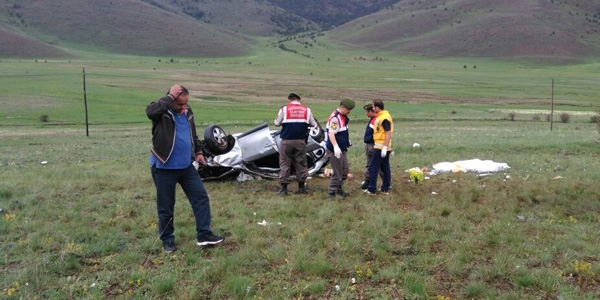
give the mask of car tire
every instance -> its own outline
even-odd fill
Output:
[[[216,155],[225,153],[230,150],[229,144],[230,140],[224,130],[220,127],[216,125],[212,124],[205,129],[204,134],[204,144],[208,147],[209,151]]]
[[[317,125],[313,127],[309,127],[309,134],[313,140],[314,140],[318,143],[322,142],[324,139],[325,135],[323,130],[318,120],[315,118]]]

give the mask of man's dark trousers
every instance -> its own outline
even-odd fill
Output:
[[[160,169],[153,166],[151,168],[152,175],[157,191],[158,228],[159,236],[162,241],[174,241],[174,213],[176,189],[176,184],[179,183],[187,197],[191,205],[195,217],[197,236],[199,240],[203,234],[210,233],[211,215],[208,195],[199,175],[191,163],[190,166],[184,169]]]

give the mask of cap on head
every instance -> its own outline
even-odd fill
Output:
[[[288,100],[301,100],[301,97],[294,93],[290,93],[288,96]]]
[[[373,111],[373,107],[372,104],[367,104],[363,106],[363,109],[367,111]]]
[[[345,107],[350,110],[352,110],[355,106],[355,102],[352,100],[347,98],[343,98],[345,99],[341,100],[340,105],[344,106]]]

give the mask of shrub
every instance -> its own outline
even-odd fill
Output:
[[[514,121],[516,116],[516,113],[512,112],[508,114],[508,117],[510,121]]]
[[[39,119],[40,121],[45,123],[49,121],[49,119],[48,115],[44,114],[40,116]]]
[[[590,117],[590,122],[592,123],[596,123],[596,124],[600,122],[600,110],[598,111],[597,111],[594,115]]]
[[[452,109],[451,112],[451,114],[456,114],[456,112],[457,114],[456,109]]]
[[[535,121],[540,121],[541,118],[539,114],[536,114],[532,116],[532,119]]]
[[[600,110],[598,110],[595,115],[595,117],[594,115],[596,123],[597,131],[600,135]]]
[[[568,123],[570,119],[570,115],[568,113],[564,112],[563,112],[561,113],[560,113],[559,117],[562,123]]]

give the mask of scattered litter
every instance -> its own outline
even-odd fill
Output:
[[[511,168],[505,163],[500,163],[489,160],[471,159],[472,160],[467,160],[451,162],[444,162],[438,163],[433,165],[433,170],[428,174],[432,175],[436,175],[441,172],[449,172],[458,173],[475,172],[479,173],[492,172],[498,172]]]
[[[481,173],[483,174],[478,174],[478,177],[482,178],[480,177],[485,177],[491,175],[490,173]]]
[[[523,222],[526,221],[526,217],[524,216],[519,215],[518,217],[517,215],[517,218],[518,220]]]
[[[432,195],[438,195],[438,193],[434,191],[432,191]]]
[[[253,180],[256,178],[252,175],[244,172],[240,172],[237,177],[236,180],[239,182],[243,182]]]
[[[333,173],[333,170],[329,168],[325,168],[323,173],[320,173],[319,176],[322,177],[326,178],[330,177]]]
[[[339,285],[335,285],[335,289],[336,291],[340,291],[340,286]]]
[[[257,224],[262,226],[266,226],[269,224],[265,221],[267,220],[263,220],[262,222],[258,222]]]
[[[356,280],[353,276],[353,278],[351,278],[351,284],[356,284]]]
[[[555,180],[562,179],[564,178],[561,176],[555,176],[553,179]]]
[[[49,161],[41,161],[41,165],[46,165],[48,162]]]
[[[280,222],[277,223],[278,226],[282,226],[282,223]]]
[[[505,177],[506,179],[510,179],[511,178],[510,175],[506,175]]]
[[[415,148],[419,148],[420,146],[420,144],[418,143],[413,143],[412,147]]]

